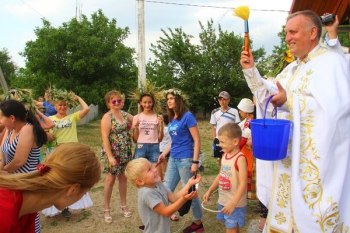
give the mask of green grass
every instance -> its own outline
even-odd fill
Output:
[[[111,224],[106,224],[103,219],[103,190],[105,173],[100,180],[91,190],[89,194],[95,204],[86,210],[80,211],[72,211],[72,217],[67,219],[60,215],[53,217],[54,219],[42,217],[41,215],[42,233],[56,232],[61,233],[65,232],[90,233],[100,232],[107,233],[123,233],[138,232],[138,226],[142,223],[137,211],[137,188],[131,185],[127,186],[127,199],[128,205],[133,214],[131,218],[125,219],[119,212],[118,208],[120,205],[119,201],[118,181],[114,186],[111,203],[112,215],[114,222]],[[199,187],[199,194],[201,201],[203,195],[209,187],[214,178],[218,173],[218,163],[216,159],[211,156],[212,150],[211,125],[208,120],[199,120],[198,123],[201,139],[201,149],[205,155],[204,164],[203,162],[204,170],[202,174],[202,180]],[[100,129],[100,118],[85,125],[78,126],[78,136],[79,142],[90,146],[96,151],[96,155],[99,156],[101,145],[102,143]],[[257,232],[257,223],[259,218],[258,214],[252,211],[256,208],[257,200],[248,201],[246,220],[246,226],[240,229],[240,233],[253,233]],[[203,210],[204,215],[202,219],[205,227],[205,232],[225,232],[225,227],[223,223],[216,220],[216,214],[206,210]],[[192,215],[191,210],[190,213],[181,218],[179,222],[171,222],[171,233],[182,232],[182,229],[191,223]],[[217,193],[214,193],[209,203],[203,204],[207,208],[213,210],[217,210]]]

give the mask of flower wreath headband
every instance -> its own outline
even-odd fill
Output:
[[[47,93],[49,97],[54,103],[61,100],[66,102],[73,107],[77,107],[79,104],[79,103],[75,98],[75,93],[71,92],[73,91],[68,92],[67,90],[63,89],[57,89],[54,85],[53,87],[49,87],[47,90]]]
[[[1,97],[2,100],[7,100],[12,99],[16,100],[20,102],[34,114],[35,114],[35,106],[33,103],[32,92],[30,89],[26,89],[12,88],[6,93],[2,96]]]
[[[156,83],[151,82],[150,80],[146,80],[145,82],[140,83],[140,87],[135,89],[134,91],[130,92],[129,97],[135,106],[139,103],[141,96],[146,95],[148,95],[152,97],[154,101],[154,104],[153,109],[158,113],[160,113],[162,109],[161,110],[162,105],[161,102],[163,98],[163,87],[156,87]]]
[[[165,90],[164,93],[164,97],[165,99],[167,95],[170,94],[174,95],[176,99],[176,97],[179,97],[184,100],[185,103],[188,107],[189,105],[189,103],[187,95],[182,92],[181,90],[175,89],[167,89],[169,90]]]

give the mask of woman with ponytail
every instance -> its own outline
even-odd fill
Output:
[[[4,135],[1,144],[0,158],[3,158],[0,164],[1,170],[10,173],[26,173],[35,170],[38,163],[40,152],[40,147],[47,142],[47,137],[39,122],[32,112],[25,108],[25,106],[20,102],[11,98],[10,100],[5,100],[0,103],[0,121],[5,127]]]
[[[36,170],[36,167],[39,161],[41,146],[46,143],[47,139],[46,134],[35,115],[30,111],[20,102],[14,99],[10,99],[0,102],[0,121],[5,127],[2,138],[0,156],[0,171],[2,172],[15,174],[18,173],[27,173]],[[36,218],[36,233],[41,233],[39,213]]]
[[[37,170],[24,174],[20,174],[8,175],[4,173],[0,173],[0,227],[2,233],[18,233],[22,232],[31,233],[35,232],[35,219],[38,211],[53,205],[58,209],[61,210],[77,201],[87,192],[91,189],[93,185],[99,181],[101,174],[101,165],[93,150],[89,147],[79,143],[66,143],[57,147],[46,159],[43,163],[36,166]]]

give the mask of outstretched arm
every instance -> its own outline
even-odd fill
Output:
[[[153,209],[153,210],[161,215],[166,217],[170,217],[173,214],[178,210],[179,210],[184,203],[188,200],[194,199],[194,198],[198,197],[198,195],[197,191],[196,191],[191,192],[191,193],[181,197],[174,203],[167,206],[162,202],[156,205]]]
[[[182,207],[181,206],[188,200],[191,200],[199,196],[197,191],[193,191],[190,193],[188,193],[189,188],[197,183],[201,180],[201,176],[199,174],[195,180],[193,176],[190,180],[189,180],[187,184],[179,191],[175,194],[171,192],[168,195],[168,200],[173,203],[168,206],[167,206],[162,202],[156,205],[153,209],[155,211],[163,216],[168,217],[169,217]]]
[[[215,179],[212,184],[204,195],[203,198],[204,201],[207,202],[210,200],[210,197],[212,193],[216,190],[219,184],[219,179],[220,175],[219,173]]]
[[[46,129],[50,129],[54,127],[55,125],[55,123],[49,118],[39,111],[37,107],[35,105],[35,116],[43,129],[45,130]]]
[[[187,194],[188,194],[188,190],[194,185],[200,182],[201,178],[200,174],[198,174],[196,178],[194,176],[189,179],[187,183],[182,189],[175,193],[170,193],[168,197],[170,202],[174,203],[179,199]]]

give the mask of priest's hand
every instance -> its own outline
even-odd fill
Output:
[[[249,52],[243,51],[241,52],[241,56],[240,63],[243,69],[248,69],[253,67],[254,65],[254,59],[252,54],[252,50],[249,50]]]
[[[276,84],[279,91],[270,101],[270,103],[272,103],[274,107],[281,107],[287,100],[287,95],[285,90],[277,80]]]

